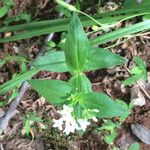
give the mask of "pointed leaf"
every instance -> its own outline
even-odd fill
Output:
[[[139,67],[135,67],[131,69],[130,73],[134,75],[135,74],[142,74],[143,70],[142,71]]]
[[[66,101],[67,101],[68,96],[69,97],[72,90],[72,88],[67,82],[58,80],[28,80],[27,82],[43,97],[50,103],[55,104],[62,104]]]
[[[1,8],[0,9],[0,18],[1,18],[6,15],[10,8],[10,6],[8,5],[6,5]]]
[[[24,123],[25,132],[28,136],[30,132],[30,120],[27,118],[24,122]]]
[[[106,117],[115,117],[120,116],[126,112],[126,111],[128,111],[123,108],[116,102],[112,99],[106,95],[102,93],[93,92],[89,92],[89,93],[84,94],[79,102],[81,106],[82,106],[89,109],[98,109],[99,111],[100,112],[96,113],[97,117],[103,118]]]
[[[135,74],[137,75],[133,75],[133,76],[128,78],[124,81],[123,82],[124,85],[130,85],[134,83],[140,79],[141,78],[141,74]]]
[[[53,72],[67,72],[69,70],[65,62],[65,58],[64,53],[63,51],[59,51],[55,52],[53,51],[51,52],[50,52],[44,56],[42,56],[38,58],[34,61],[33,61],[32,65],[37,67],[41,69],[41,70],[45,70]]]
[[[111,52],[107,50],[100,48],[95,48],[95,49],[93,48],[90,53],[90,58],[88,63],[86,64],[85,69],[86,70],[94,70],[99,69],[112,67],[117,65],[121,65],[121,64],[125,63],[125,59],[119,55]]]
[[[140,57],[136,56],[135,55],[133,59],[137,65],[138,66],[140,67],[138,68],[145,69],[146,68],[146,64]]]
[[[70,79],[69,83],[72,84],[72,85],[76,91],[81,92],[86,92],[84,93],[89,92],[93,91],[92,90],[92,86],[91,83],[87,77],[83,74],[82,75],[78,75],[74,76]]]
[[[67,65],[70,69],[71,70],[75,72],[80,72],[82,71],[84,67],[87,62],[89,55],[90,49],[90,45],[85,33],[82,27],[82,25],[77,15],[74,13],[70,23],[67,37],[66,42],[64,48],[66,63]]]
[[[9,0],[2,0],[4,6],[5,5],[9,5],[9,6],[13,5],[13,1]]]

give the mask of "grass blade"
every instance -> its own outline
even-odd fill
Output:
[[[102,44],[110,41],[115,40],[118,38],[119,38],[129,35],[142,31],[150,29],[150,20],[146,20],[146,21],[141,22],[128,27],[122,28],[118,30],[111,32],[107,34],[102,35],[96,38],[91,41],[91,46],[94,46]]]

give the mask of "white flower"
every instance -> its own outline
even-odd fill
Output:
[[[94,116],[92,115],[88,117],[90,118],[82,118],[75,120],[76,119],[72,116],[73,108],[65,105],[63,105],[63,109],[61,111],[57,111],[60,115],[61,113],[61,118],[57,120],[53,119],[53,124],[54,122],[53,127],[59,128],[57,129],[62,130],[63,130],[63,132],[67,135],[71,133],[74,133],[76,129],[77,130],[81,130],[85,131],[88,125],[90,125],[90,121],[89,123],[88,119],[92,119],[96,122],[99,120]],[[99,112],[99,110],[95,109],[90,109],[87,111],[92,112]]]
[[[63,105],[63,109],[60,111],[57,112],[59,113],[63,116],[64,115],[71,114],[71,113],[73,110],[73,108],[71,107],[66,106],[68,105]]]
[[[69,107],[65,105],[63,105],[63,109],[60,111],[56,111],[62,115],[62,117],[60,119],[56,120],[54,118],[53,123],[54,121],[53,127],[56,127],[60,130],[63,130],[64,134],[65,132],[68,136],[69,133],[74,133],[77,128],[77,130],[79,129],[78,125],[76,121],[72,115],[71,112],[72,114],[73,108],[71,107]],[[63,129],[63,125],[65,125],[65,126],[64,130]]]
[[[53,127],[57,128],[57,126],[59,130],[63,130],[62,125],[63,127],[63,120],[64,122],[63,118],[61,118],[57,120],[55,119],[53,119],[53,124],[54,122]]]
[[[85,131],[88,125],[90,125],[90,121],[89,123],[86,119],[79,119],[77,120],[80,126],[80,129],[84,131]]]
[[[78,125],[75,120],[76,119],[73,119],[66,121],[65,126],[65,128],[63,132],[67,134],[68,135],[70,133],[74,133],[77,128],[78,130]]]

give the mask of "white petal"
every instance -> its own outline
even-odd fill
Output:
[[[100,111],[97,109],[93,109],[93,111],[98,113]]]
[[[89,123],[86,119],[78,119],[78,124],[79,122],[80,127],[84,132],[89,124],[90,126],[90,121]]]
[[[54,127],[59,129],[60,130],[64,129],[62,128],[63,124],[63,119],[61,118],[57,120],[55,119],[53,119],[53,124],[54,122],[53,127]]]
[[[70,126],[72,125],[68,122],[67,121],[65,128],[63,132],[67,134],[67,135],[71,133],[74,133],[75,131],[75,127],[74,126]]]
[[[92,118],[93,121],[98,122],[98,120],[94,115]]]
[[[63,105],[63,110],[62,108],[61,114],[67,114],[72,112],[73,110],[73,108],[71,107],[66,106],[68,105]]]

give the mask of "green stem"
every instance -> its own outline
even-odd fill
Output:
[[[83,12],[78,10],[78,12],[86,16],[95,22],[100,26],[102,26],[104,25],[89,15]]]

